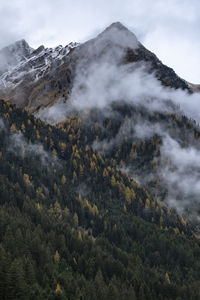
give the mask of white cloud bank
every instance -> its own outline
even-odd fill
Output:
[[[161,148],[161,157],[163,161],[160,172],[161,176],[164,180],[168,190],[168,193],[166,199],[169,205],[175,207],[179,213],[183,213],[186,209],[190,211],[190,214],[197,214],[197,212],[200,208],[200,150],[193,147],[183,147],[176,141],[167,135],[163,140],[163,144]],[[166,164],[166,158],[169,161]]]

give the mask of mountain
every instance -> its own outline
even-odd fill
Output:
[[[193,86],[182,79],[170,68],[162,64],[160,60],[140,43],[134,34],[118,22],[112,24],[95,38],[82,44],[71,44],[50,49],[42,46],[35,50],[29,47],[25,41],[20,41],[1,50],[0,57],[4,58],[1,69],[0,134],[0,299],[92,299],[200,299],[200,293],[200,257],[199,224],[200,134],[198,122],[191,118],[188,110],[199,97]]]
[[[81,63],[91,63],[92,60],[107,55],[113,59],[118,59],[120,55],[124,64],[133,62],[142,63],[149,69],[149,72],[155,72],[157,78],[161,81],[163,85],[175,88],[182,88],[191,91],[199,88],[190,84],[178,77],[172,69],[162,64],[160,60],[155,55],[149,51],[137,40],[136,36],[118,22],[111,25],[94,39],[80,45],[76,43],[72,43],[64,47],[60,46],[53,48],[45,48],[42,46],[35,50],[31,48],[24,40],[18,42],[5,48],[0,51],[0,56],[4,62],[0,69],[0,93],[1,97],[29,110],[29,111],[34,112],[40,108],[50,105],[61,98],[68,99],[72,87],[77,65]]]

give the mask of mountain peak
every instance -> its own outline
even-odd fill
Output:
[[[29,48],[29,46],[25,39],[20,39],[22,40],[18,40],[12,44],[10,45],[16,45],[26,47],[28,46]]]
[[[118,22],[114,22],[105,29],[106,30],[113,29],[111,28],[116,28],[120,30],[128,30],[128,28],[124,26],[121,22],[117,21]]]
[[[10,68],[16,66],[18,63],[23,61],[29,58],[33,50],[24,39],[17,41],[7,46],[0,50],[0,72],[4,72]]]
[[[25,39],[20,39],[22,40],[19,40],[5,47],[1,50],[0,51],[1,52],[10,52],[12,53],[18,51],[18,52],[22,52],[22,54],[26,56],[30,54],[33,50],[26,41]]]
[[[139,42],[138,42],[137,38],[133,32],[132,32],[121,23],[119,22],[114,22],[109,26],[101,33],[99,34],[97,38],[99,38],[103,40],[108,41],[113,44],[126,48],[130,48],[134,49],[138,47]]]

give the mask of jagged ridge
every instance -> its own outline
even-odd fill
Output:
[[[175,88],[186,89],[191,92],[197,88],[178,77],[174,71],[166,66],[152,53],[139,43],[135,35],[119,22],[111,24],[111,25],[95,38],[79,46],[75,43],[71,43],[65,47],[59,46],[55,48],[45,48],[42,46],[35,50],[31,48],[24,40],[18,42],[1,50],[0,55],[6,57],[6,61],[1,69],[0,78],[0,94],[4,99],[8,99],[20,106],[24,107],[33,112],[42,106],[46,106],[56,101],[62,97],[67,99],[73,85],[73,81],[77,64],[81,61],[87,61],[96,60],[110,50],[110,56],[111,60],[116,58],[120,51],[120,60],[124,55],[124,63],[137,62],[141,62],[149,66],[149,72],[156,72],[157,78],[161,81],[163,85]],[[6,56],[8,52],[10,59]],[[70,51],[75,48],[75,51]]]

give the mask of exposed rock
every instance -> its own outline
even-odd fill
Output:
[[[144,47],[137,39],[135,35],[119,22],[112,24],[96,37],[80,45],[72,43],[64,47],[60,46],[53,48],[46,48],[42,46],[34,50],[29,46],[24,39],[0,50],[0,94],[1,98],[8,99],[12,102],[32,112],[37,111],[40,107],[44,107],[50,105],[61,98],[67,100],[73,85],[73,81],[78,68],[84,69],[93,61],[101,63],[107,61],[110,63],[118,61],[121,64],[134,63],[143,64],[146,68],[147,72],[151,73],[153,72],[163,85],[176,89],[180,88],[185,89],[192,93],[200,90],[199,86],[190,84],[181,78],[170,68],[166,66],[151,52]]]

